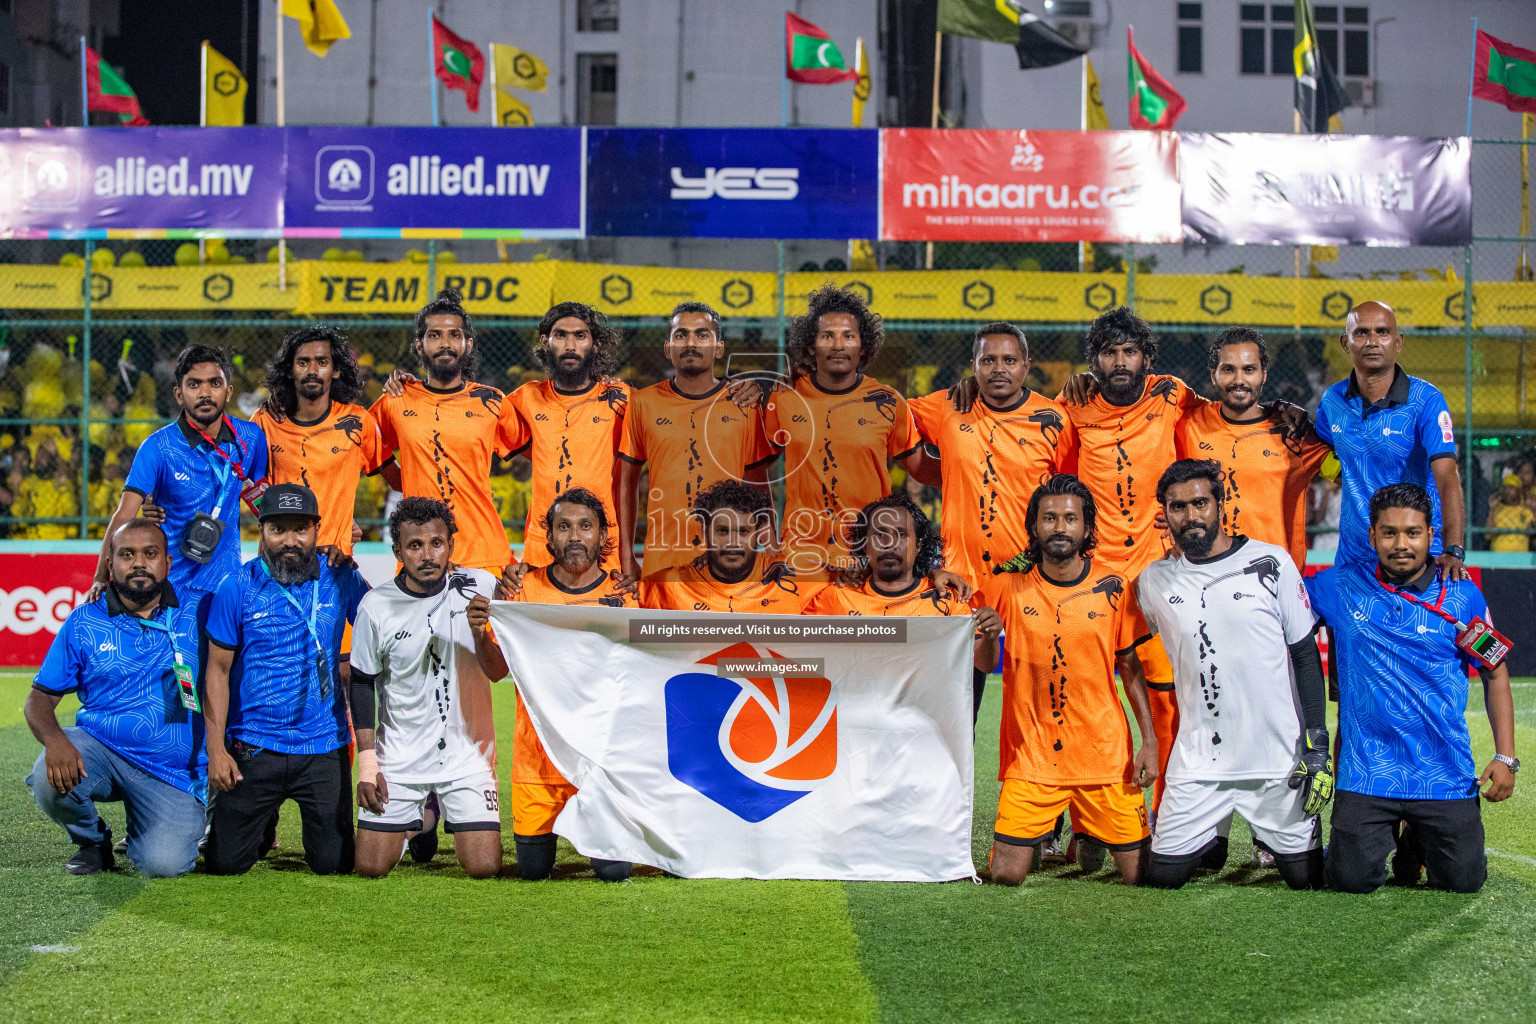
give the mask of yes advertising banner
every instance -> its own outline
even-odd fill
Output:
[[[882,131],[881,239],[931,241],[1124,241],[1160,243],[1180,241],[1178,155],[1178,133],[1143,131],[1110,132],[1090,131],[889,129]]]
[[[1181,141],[1184,237],[1196,243],[1416,246],[1463,246],[1471,241],[1470,140],[1464,138],[1184,133]]]
[[[394,236],[401,229],[448,229],[461,236],[523,234],[530,237],[580,237],[584,235],[585,166],[582,128],[537,127],[512,130],[492,128],[337,128],[290,128],[287,137],[287,186],[284,205],[285,226],[289,235]]]
[[[867,238],[876,236],[879,180],[879,143],[876,131],[849,129],[614,129],[588,129],[588,232],[596,236],[756,238]]]
[[[251,236],[278,234],[284,187],[284,131],[278,128],[96,128],[22,129],[0,131],[0,237],[68,237],[108,231],[151,231],[168,229]]]

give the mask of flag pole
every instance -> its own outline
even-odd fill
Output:
[[[283,127],[286,121],[285,96],[284,24],[282,6],[282,0],[274,0],[276,16],[275,20],[276,102],[276,126]],[[280,234],[278,242],[279,291],[287,291],[287,265],[288,254],[285,235]]]
[[[1089,128],[1088,119],[1088,59],[1086,51],[1081,59],[1080,78],[1080,90],[1081,94],[1080,111],[1080,129],[1085,131]],[[1078,244],[1078,252],[1079,272],[1086,272],[1090,269],[1086,265],[1086,252],[1085,243],[1080,240]]]
[[[495,42],[488,42],[487,51],[491,56],[490,67],[490,89],[489,93],[490,105],[490,117],[492,126],[498,126],[497,105],[497,88]]]
[[[86,37],[82,33],[79,44],[80,64],[80,76],[82,103],[82,126],[89,127],[89,121],[86,44]]]
[[[1469,73],[1469,92],[1467,110],[1466,135],[1470,138],[1472,133],[1473,89],[1475,88],[1478,17],[1474,14],[1473,21],[1473,28],[1474,42],[1471,65]]]
[[[428,6],[429,24],[429,87],[431,91],[431,122],[433,127],[440,127],[438,92],[436,76],[436,68],[437,58],[435,42],[435,17],[432,9]]]
[[[930,127],[935,130],[938,126],[940,109],[940,84],[942,53],[942,31],[935,31],[935,38]],[[934,242],[930,241],[925,244],[925,269],[933,270],[934,256]]]
[[[201,45],[200,52],[200,126],[206,127],[207,103],[207,61],[208,41],[204,40]]]

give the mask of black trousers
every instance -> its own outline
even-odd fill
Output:
[[[265,832],[284,800],[293,799],[300,808],[305,861],[315,874],[350,873],[354,867],[354,844],[351,772],[346,747],[325,754],[293,755],[277,753],[234,741],[229,748],[243,778],[231,791],[211,794],[212,829],[204,854],[204,870],[213,874],[230,875],[247,873],[261,854]]]
[[[1461,893],[1476,893],[1486,880],[1487,868],[1484,830],[1477,796],[1446,800],[1398,800],[1341,791],[1335,793],[1325,868],[1328,887],[1343,892],[1370,893],[1387,881],[1387,856],[1398,847],[1398,823],[1406,821],[1417,840],[1415,852],[1422,858],[1429,886]]]

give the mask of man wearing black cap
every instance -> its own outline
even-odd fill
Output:
[[[320,516],[314,492],[299,484],[269,486],[260,503],[260,555],[226,577],[211,601],[206,631],[209,642],[205,705],[213,827],[205,853],[205,869],[214,874],[244,874],[260,856],[267,827],[282,802],[290,798],[300,806],[306,862],[317,875],[351,871],[353,862],[351,775],[346,750],[351,737],[337,664],[342,631],[352,620],[369,585],[351,564],[329,567],[315,552]]]

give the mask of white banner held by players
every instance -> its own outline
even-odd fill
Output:
[[[722,615],[493,602],[493,626],[533,723],[554,765],[580,790],[558,817],[554,830],[587,856],[649,864],[681,876],[921,881],[976,878],[971,857],[973,766],[971,707],[972,624],[969,616],[906,619],[906,643],[780,643],[752,645],[732,642],[630,643],[630,619],[721,621]],[[821,659],[823,678],[717,678],[715,664],[721,658]]]

